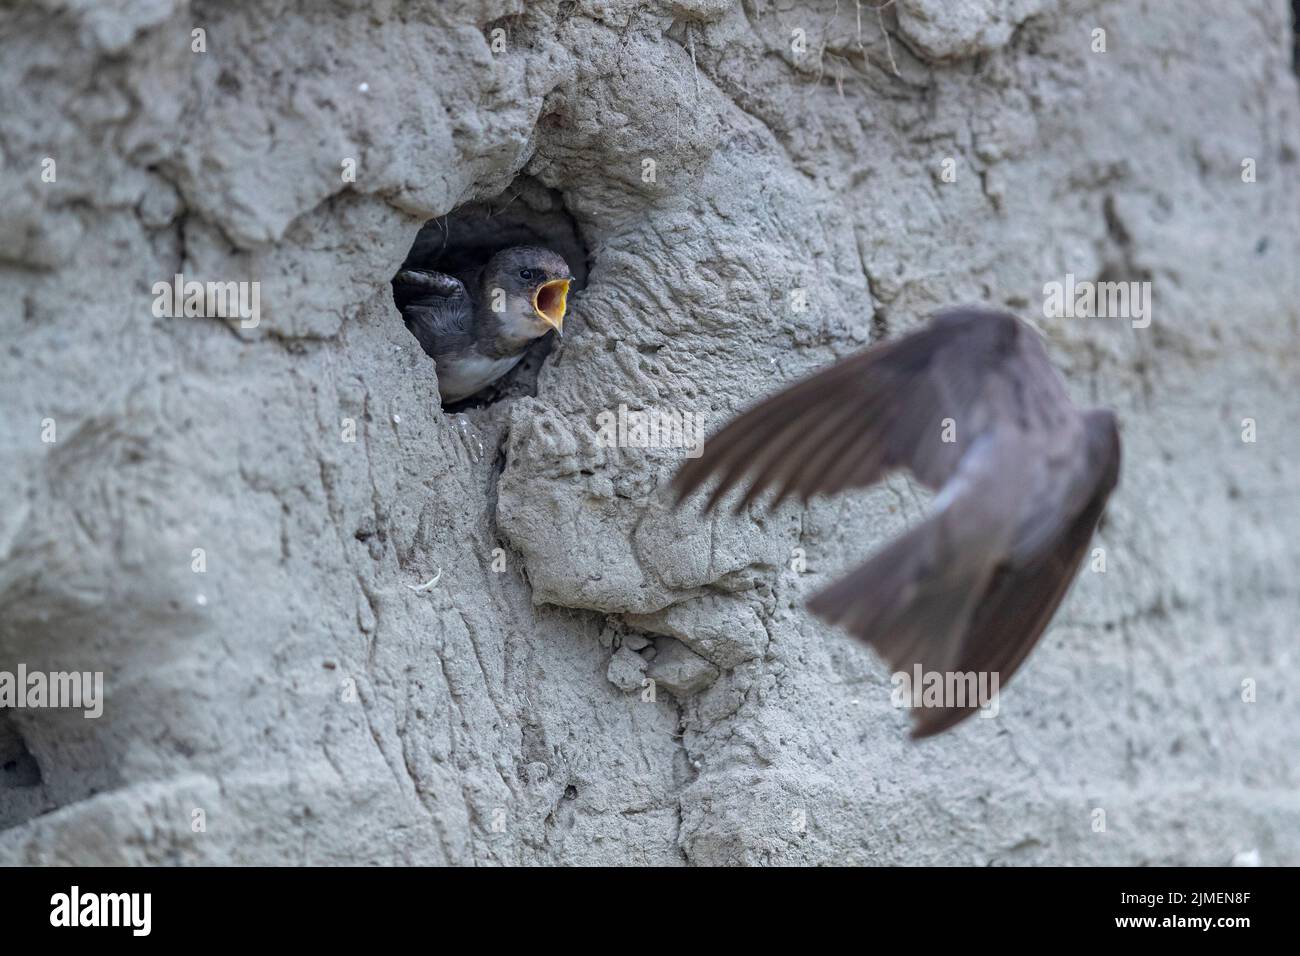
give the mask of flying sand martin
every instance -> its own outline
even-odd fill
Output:
[[[561,335],[572,276],[565,258],[546,248],[518,245],[496,253],[482,266],[458,277],[426,269],[404,269],[392,279],[394,300],[409,330],[415,335],[427,355],[435,359],[440,395],[445,404],[469,397],[502,377],[521,360],[530,344],[553,329]]]
[[[762,402],[729,423],[674,478],[679,502],[715,475],[720,479],[705,507],[709,509],[746,478],[749,486],[735,508],[738,512],[775,487],[770,508],[794,493],[808,498],[873,484],[891,470],[906,467],[921,484],[938,492],[930,516],[889,543],[871,558],[811,598],[809,610],[870,644],[896,672],[995,673],[1004,685],[1031,651],[1069,589],[1119,474],[1120,443],[1116,417],[1107,410],[1081,411],[1071,403],[1036,331],[1009,314],[962,308],[941,314],[924,330],[847,357]],[[951,727],[978,709],[977,703],[913,708],[913,737],[930,736]]]

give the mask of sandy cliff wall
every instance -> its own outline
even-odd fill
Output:
[[[1222,863],[1254,850],[1264,863],[1300,863],[1299,403],[1300,107],[1286,3],[899,0],[885,9],[828,0],[493,2],[6,4],[0,38],[0,668],[104,670],[105,716],[37,709],[0,714],[0,862],[613,863]],[[880,662],[802,612],[803,598],[922,512],[924,500],[902,476],[869,493],[737,518],[672,512],[663,494],[680,450],[600,447],[595,416],[620,405],[698,413],[710,428],[783,381],[920,322],[933,307],[967,300],[1035,316],[1077,400],[1118,410],[1127,449],[1122,484],[1099,537],[1107,573],[1087,572],[994,718],[913,747]],[[431,218],[452,245],[481,236],[482,209],[586,255],[564,340],[488,403],[444,414],[430,364],[397,318],[387,283]],[[1153,321],[1042,317],[1042,288],[1065,277],[1152,282]],[[154,316],[154,282],[186,279],[260,282],[260,324]]]

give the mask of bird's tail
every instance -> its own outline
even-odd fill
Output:
[[[840,626],[874,648],[895,673],[905,673],[911,681],[918,664],[924,673],[942,675],[946,683],[961,659],[962,640],[974,612],[993,575],[993,547],[980,547],[977,542],[954,540],[946,513],[942,510],[893,541],[861,565],[812,597],[807,607],[821,619]],[[944,707],[917,716],[914,736],[927,735],[955,723],[975,708],[970,706],[958,708]]]
[[[942,521],[937,514],[889,543],[874,556],[811,598],[807,607],[829,623],[839,625],[874,647],[891,665],[900,666],[924,658],[939,664],[946,655],[934,652],[951,644],[941,638],[949,631],[960,633],[985,582],[989,571],[981,561],[954,561],[944,553]]]

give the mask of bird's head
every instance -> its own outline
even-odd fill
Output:
[[[500,317],[503,332],[511,338],[524,339],[538,338],[551,329],[562,335],[568,293],[573,277],[564,258],[551,250],[533,246],[517,246],[500,251],[489,260],[484,272],[484,295],[488,307]]]

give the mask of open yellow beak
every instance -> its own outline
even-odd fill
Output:
[[[555,279],[544,283],[535,290],[532,300],[536,315],[562,335],[563,317],[565,316],[570,279]]]

